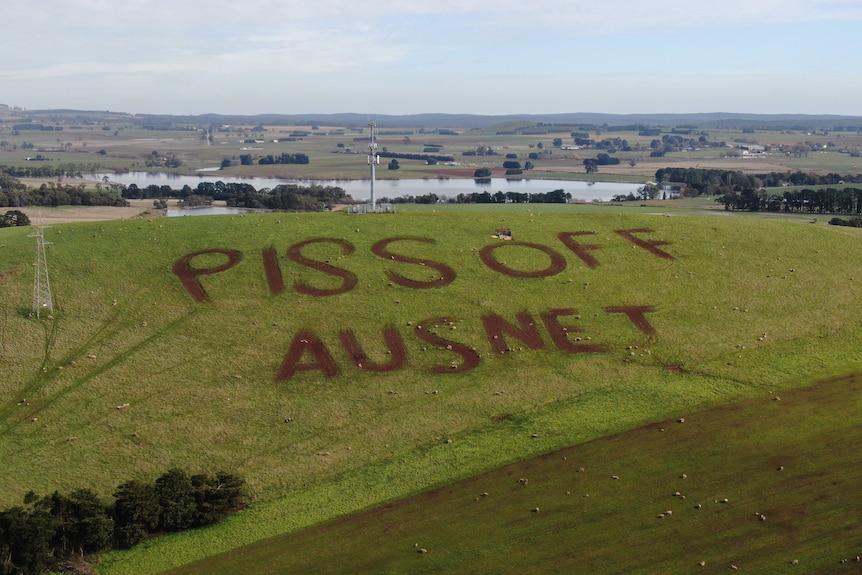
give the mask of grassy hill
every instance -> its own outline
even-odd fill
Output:
[[[173,465],[193,471],[223,467],[248,478],[254,505],[215,529],[156,539],[133,551],[104,558],[104,573],[153,573],[554,450],[693,411],[810,383],[814,378],[858,369],[861,334],[859,231],[777,220],[592,212],[589,205],[552,211],[535,206],[477,213],[427,212],[357,218],[341,214],[264,214],[241,217],[177,218],[53,226],[45,231],[57,311],[50,320],[29,318],[35,245],[25,229],[0,229],[0,360],[5,375],[0,383],[0,498],[4,505],[17,503],[30,488],[42,493],[87,485],[106,495],[130,476],[149,480]],[[503,228],[512,230],[512,242],[491,237]]]

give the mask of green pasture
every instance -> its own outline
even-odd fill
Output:
[[[0,229],[0,458],[1,504],[17,504],[29,489],[42,493],[88,486],[105,496],[129,477],[150,480],[173,465],[192,471],[223,468],[244,475],[251,489],[252,506],[215,528],[155,539],[131,551],[104,556],[102,573],[154,573],[428,490],[518,461],[686,413],[808,384],[814,379],[859,369],[860,319],[859,230],[805,224],[795,220],[671,215],[666,209],[571,206],[571,210],[506,207],[481,211],[409,211],[387,216],[349,216],[343,213],[171,218],[53,226],[44,230],[56,310],[51,318],[29,318],[35,245],[29,229]],[[210,300],[197,304],[172,270],[186,256],[207,250],[236,250],[242,257],[232,269],[198,277]],[[403,340],[406,357],[404,368],[378,374],[352,364],[338,334],[350,329],[373,365],[390,361],[382,330],[390,328]],[[306,348],[290,378],[278,378],[292,344],[302,350],[309,333],[320,341],[338,369],[328,377]],[[190,257],[190,269],[213,269],[230,261],[222,252]],[[495,318],[509,353],[498,353],[482,319]],[[541,277],[512,277],[483,264],[482,252],[515,275],[533,272]],[[295,289],[341,291],[351,273],[356,286],[321,298]],[[299,265],[288,248],[313,239],[298,251],[312,264]],[[386,255],[372,255],[375,243],[394,238]],[[278,274],[264,267],[269,248],[274,248]],[[463,369],[472,347],[479,356],[475,369]],[[503,228],[513,231],[513,243],[491,237]],[[450,284],[439,281],[446,269],[456,273]],[[575,252],[595,257],[593,268]],[[281,276],[283,292],[272,282]]]
[[[858,376],[833,380],[662,421],[504,467],[388,505],[282,537],[271,539],[170,572],[174,575],[254,573],[267,574],[314,573],[595,573],[723,573],[735,568],[746,573],[844,573],[857,571],[862,506],[854,493],[861,478],[857,455],[862,439],[857,421],[862,394],[862,381]]]

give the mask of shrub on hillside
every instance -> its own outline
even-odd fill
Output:
[[[6,227],[25,226],[31,225],[31,222],[28,216],[19,210],[9,210],[2,216],[0,216],[0,228]]]

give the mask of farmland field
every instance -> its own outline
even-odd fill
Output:
[[[404,178],[471,177],[477,168],[490,168],[496,177],[504,175],[503,161],[510,156],[524,166],[528,160],[534,166],[523,177],[544,178],[607,179],[638,182],[652,179],[661,167],[699,167],[762,173],[800,170],[827,173],[858,173],[862,136],[857,131],[791,130],[744,130],[713,128],[674,131],[666,125],[660,135],[644,135],[636,129],[584,128],[594,142],[605,140],[625,141],[628,147],[609,153],[621,163],[601,166],[597,174],[585,174],[583,160],[595,157],[606,148],[572,147],[574,128],[515,121],[479,129],[453,126],[449,131],[379,126],[379,150],[402,154],[426,154],[450,156],[453,161],[429,165],[422,159],[399,159],[400,169],[389,172],[384,161],[378,176]],[[0,165],[35,166],[79,165],[87,171],[151,171],[186,174],[215,169],[217,175],[275,177],[289,179],[359,179],[369,175],[365,159],[369,134],[368,126],[282,125],[266,126],[242,125],[220,126],[184,123],[146,128],[129,116],[104,114],[87,121],[59,116],[46,123],[57,131],[13,131],[14,114],[0,110],[0,145]],[[709,145],[676,149],[660,157],[652,157],[654,141],[680,133],[695,141],[702,136]],[[260,157],[284,154],[307,154],[309,164],[258,164]],[[744,155],[739,146],[760,145],[766,152]],[[177,158],[177,167],[164,167],[164,158]],[[790,152],[797,145],[805,146],[805,152]],[[484,155],[489,148],[495,155]]]

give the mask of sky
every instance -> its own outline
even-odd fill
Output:
[[[622,114],[722,112],[862,115],[862,52],[857,39],[862,26],[862,0],[520,0],[455,0],[364,2],[353,0],[44,0],[0,3],[0,103],[32,110],[66,108],[148,114],[299,114],[348,112],[374,114],[464,113],[490,115],[588,112]]]

